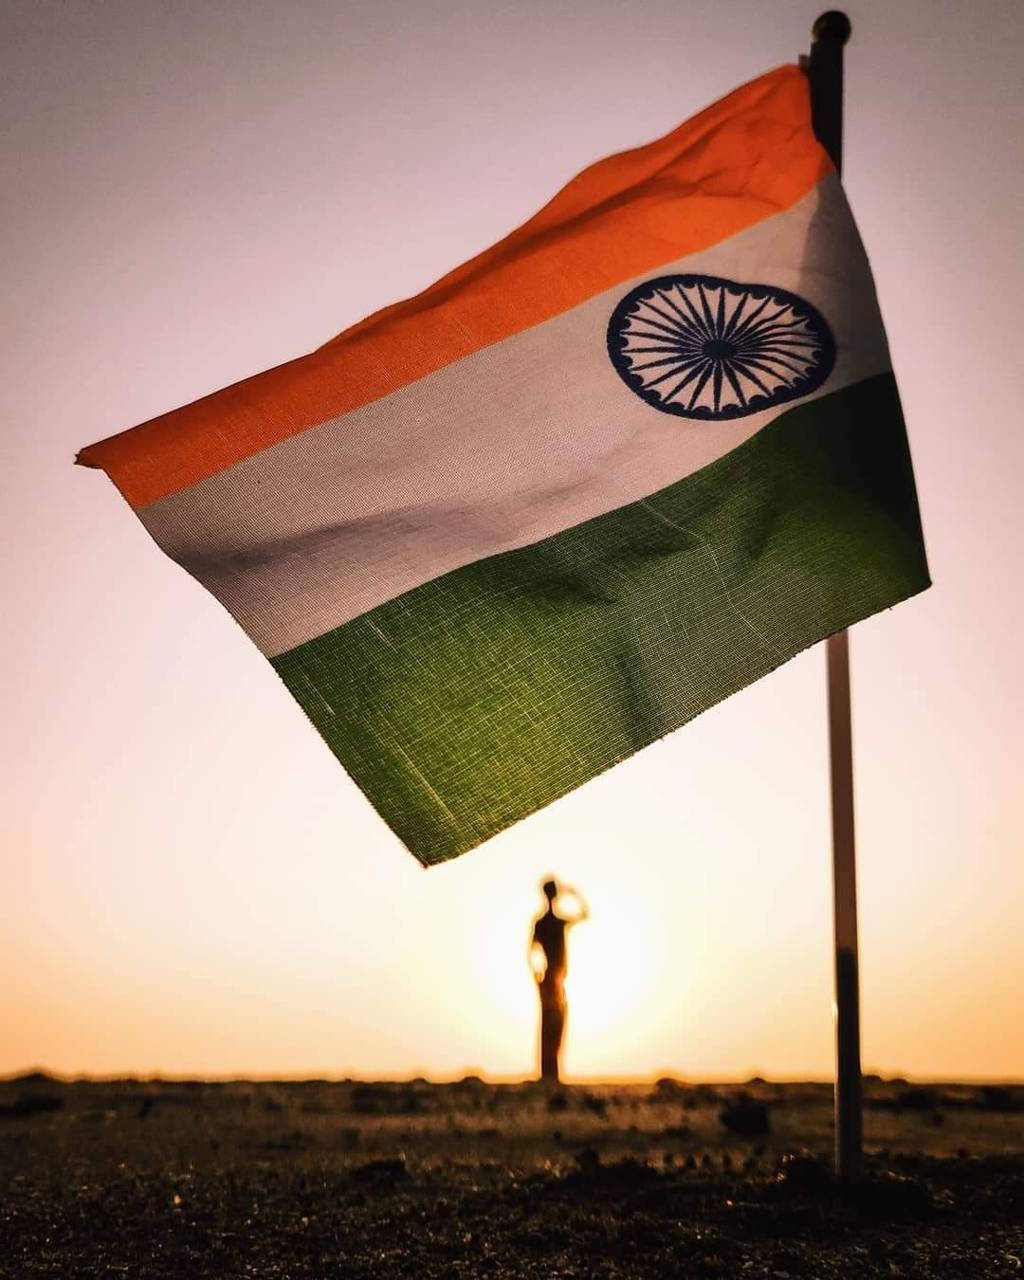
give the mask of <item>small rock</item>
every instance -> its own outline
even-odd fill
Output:
[[[741,1092],[723,1106],[719,1112],[719,1120],[726,1129],[743,1137],[753,1137],[769,1133],[771,1128],[769,1112],[766,1104],[752,1097],[747,1092]]]
[[[831,1170],[822,1160],[808,1153],[788,1153],[782,1157],[779,1179],[788,1189],[805,1194],[818,1195],[830,1192],[834,1186],[834,1177]]]
[[[404,1155],[396,1158],[373,1160],[354,1168],[350,1175],[354,1181],[363,1183],[370,1182],[389,1182],[404,1179],[409,1176]]]

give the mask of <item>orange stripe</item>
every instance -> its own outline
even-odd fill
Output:
[[[806,79],[798,68],[786,65],[742,87],[659,140],[600,161],[578,175],[526,224],[414,297],[376,312],[308,355],[262,373],[82,450],[77,461],[106,470],[132,506],[138,508],[208,477],[284,439],[383,396],[458,359],[558,315],[603,290],[665,262],[709,246],[797,202],[832,167],[812,133]]]

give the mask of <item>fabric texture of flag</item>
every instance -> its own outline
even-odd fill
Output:
[[[342,764],[396,834],[424,865],[467,850],[659,738],[823,638],[929,585],[908,446],[870,270],[839,181],[811,126],[807,80],[797,67],[782,67],[742,87],[654,143],[599,161],[573,179],[527,224],[425,290],[358,323],[314,352],[82,450],[79,462],[105,469],[159,545],[225,605],[265,655]]]

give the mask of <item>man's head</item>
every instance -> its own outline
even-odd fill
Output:
[[[557,882],[552,877],[542,883],[542,890],[549,903],[553,902],[558,892]]]

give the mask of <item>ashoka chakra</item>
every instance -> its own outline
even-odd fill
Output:
[[[607,341],[611,361],[627,386],[653,407],[668,413],[695,419],[727,419],[739,417],[808,395],[824,383],[835,363],[835,341],[825,319],[815,307],[791,292],[769,285],[740,283],[713,276],[688,274],[657,277],[635,287],[617,304],[609,323]]]

